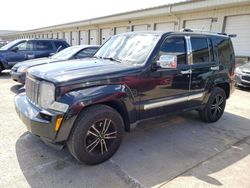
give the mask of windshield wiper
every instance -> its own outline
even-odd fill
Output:
[[[122,60],[115,58],[111,57],[107,57],[95,56],[96,58],[100,58],[101,59],[115,61],[119,63],[122,63]]]

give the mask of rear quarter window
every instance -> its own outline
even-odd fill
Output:
[[[219,62],[223,64],[227,64],[231,62],[234,57],[234,54],[232,44],[230,40],[230,39],[219,38],[215,38],[214,41],[215,44],[217,48],[217,54]]]
[[[66,42],[60,41],[56,41],[54,42],[56,49],[59,49],[60,47],[60,50],[64,49],[70,46],[65,43]]]

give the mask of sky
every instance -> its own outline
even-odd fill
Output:
[[[67,0],[69,1],[61,0],[1,0],[0,30],[27,30],[32,29],[70,22],[77,21],[109,15],[128,11],[141,9],[151,7],[183,1],[184,0],[98,0],[90,0],[86,1],[82,0]]]

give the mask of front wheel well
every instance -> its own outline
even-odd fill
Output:
[[[130,130],[130,123],[128,113],[126,107],[123,102],[122,102],[118,100],[113,100],[115,101],[110,101],[102,103],[100,103],[108,106],[109,106],[114,109],[121,115],[124,122],[125,130],[125,131],[129,132]]]
[[[227,98],[228,99],[230,95],[230,88],[229,83],[219,83],[221,84],[216,84],[215,87],[218,87],[224,90]]]

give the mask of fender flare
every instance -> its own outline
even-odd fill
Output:
[[[66,141],[68,138],[74,125],[75,121],[81,112],[86,108],[93,105],[101,104],[105,104],[110,106],[114,108],[121,114],[124,119],[125,126],[125,130],[129,131],[129,124],[135,122],[137,118],[137,114],[134,103],[134,99],[132,94],[129,88],[124,85],[119,84],[117,85],[112,85],[96,86],[69,92],[59,99],[59,103],[60,102],[70,105],[68,109],[64,116],[64,119],[56,138],[56,142]],[[119,112],[118,106],[121,110]]]

